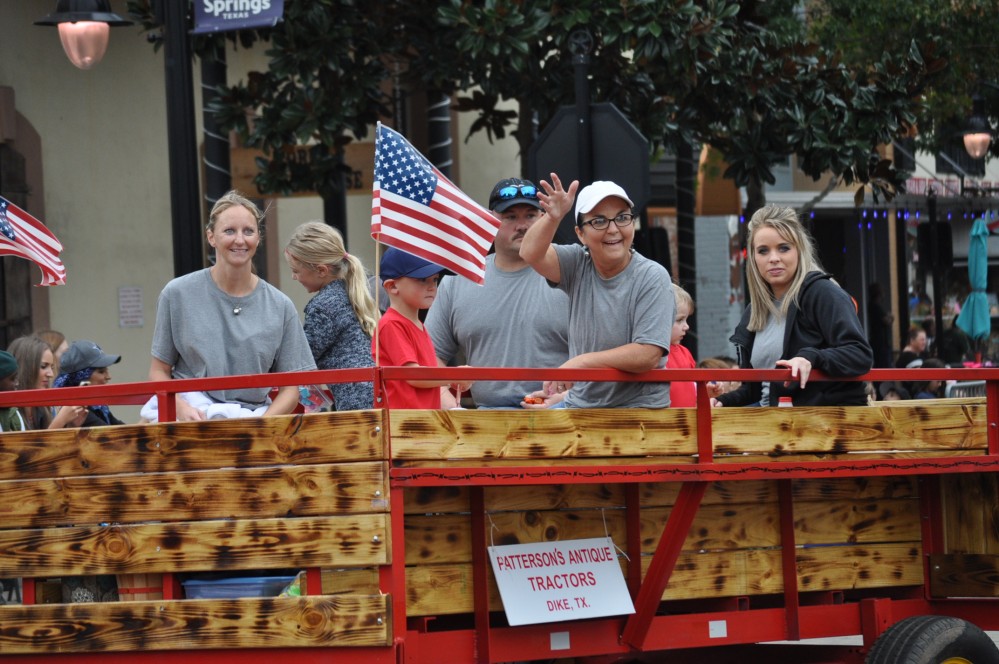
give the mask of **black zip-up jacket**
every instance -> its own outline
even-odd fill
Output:
[[[813,367],[830,376],[854,377],[867,373],[873,366],[873,353],[862,327],[853,300],[841,287],[831,280],[831,275],[815,271],[808,274],[799,292],[798,305],[792,304],[788,309],[781,360],[802,357],[810,361]],[[809,381],[803,391],[796,382],[785,388],[782,382],[770,382],[769,405],[776,406],[780,396],[791,396],[795,406],[837,405],[867,405],[864,382]],[[748,330],[751,310],[748,306],[730,341],[735,345],[740,368],[753,368],[750,361],[756,333]],[[743,382],[740,388],[717,398],[725,406],[739,406],[758,402],[762,394],[762,384],[758,382]],[[755,367],[760,369],[777,367]]]

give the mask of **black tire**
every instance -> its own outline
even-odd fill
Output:
[[[978,627],[964,620],[945,616],[917,616],[902,620],[893,625],[878,638],[866,659],[866,664],[999,664],[999,650],[989,636]]]

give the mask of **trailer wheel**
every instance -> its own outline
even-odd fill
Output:
[[[971,623],[960,619],[943,616],[917,616],[902,620],[893,625],[877,639],[866,660],[866,664],[999,664],[999,649],[986,633]]]

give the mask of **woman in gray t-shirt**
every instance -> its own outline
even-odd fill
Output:
[[[212,267],[174,279],[166,285],[159,298],[149,377],[150,381],[313,370],[315,364],[294,306],[289,298],[256,275],[252,269],[252,259],[260,243],[259,224],[263,214],[252,202],[235,192],[229,192],[218,200],[212,210],[206,234],[209,243],[216,251],[216,263]],[[180,394],[176,402],[178,420],[201,420],[216,416],[277,415],[291,413],[299,402],[298,386],[281,386],[272,402],[267,386]],[[157,417],[155,397],[143,408],[142,416],[150,421]]]
[[[575,209],[575,231],[582,245],[553,245],[552,240],[559,223],[570,206],[578,183],[573,182],[567,192],[553,173],[553,183],[541,182],[546,194],[538,194],[546,213],[527,232],[521,244],[521,256],[554,286],[567,292],[570,302],[569,335],[569,359],[561,368],[611,368],[632,373],[640,373],[664,366],[669,349],[675,304],[671,280],[664,267],[633,252],[634,224],[633,203],[622,188],[613,182],[597,181],[580,190]],[[661,408],[669,406],[669,384],[644,382],[587,382],[563,385],[564,381],[547,381],[544,389],[558,391],[569,387],[564,403],[565,407],[628,407]]]

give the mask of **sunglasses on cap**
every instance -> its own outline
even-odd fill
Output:
[[[526,198],[536,198],[537,192],[537,188],[532,185],[510,185],[500,189],[497,193],[498,199],[509,199],[521,197]]]

